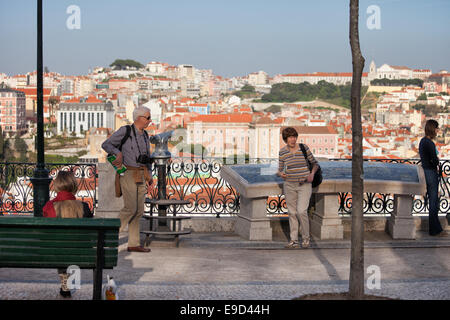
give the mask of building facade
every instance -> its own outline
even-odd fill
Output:
[[[9,89],[0,89],[0,125],[4,133],[9,136],[12,136],[16,134],[22,134],[26,132],[26,116],[25,114],[26,98],[24,93],[20,91]]]
[[[89,130],[92,128],[105,128],[114,130],[114,116],[115,114],[113,106],[111,102],[104,102],[92,97],[86,98],[82,98],[74,99],[61,103],[56,115],[57,123],[57,134],[60,135],[65,133],[82,137],[85,131]]]
[[[306,144],[314,155],[315,157],[326,158],[334,158],[338,156],[338,134],[335,129],[331,126],[319,126],[315,127],[301,126],[294,126],[298,133],[298,138],[297,142]],[[280,133],[280,147],[284,147],[285,143],[282,138]],[[281,130],[282,131],[285,127],[282,127]]]

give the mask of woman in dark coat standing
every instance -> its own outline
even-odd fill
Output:
[[[437,121],[431,119],[426,121],[425,130],[425,137],[422,138],[419,145],[419,150],[421,161],[425,176],[426,182],[429,206],[429,235],[443,237],[448,235],[446,231],[444,231],[440,223],[438,215],[439,209],[439,199],[438,192],[440,175],[439,174],[439,164],[438,151],[433,140],[437,135],[439,125]]]

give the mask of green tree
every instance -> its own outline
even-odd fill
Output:
[[[5,162],[9,162],[14,160],[13,150],[12,152],[11,147],[10,139],[7,139],[2,131],[2,129],[0,125],[0,161]]]
[[[131,59],[117,59],[112,63],[111,62],[110,67],[115,67],[121,69],[119,70],[123,70],[127,68],[128,67],[134,67],[138,69],[145,67],[139,62],[135,61]]]
[[[248,92],[255,92],[255,88],[252,86],[247,84],[245,85],[241,88],[241,91]]]
[[[18,157],[19,162],[23,162],[27,160],[27,155],[28,147],[24,140],[18,136],[16,136],[14,140],[14,147],[17,153],[19,153],[19,159]]]
[[[420,95],[417,99],[418,100],[427,100],[427,95],[424,93]]]
[[[376,86],[415,86],[422,87],[423,85],[423,80],[419,79],[391,79],[383,78],[381,79],[375,79],[370,82],[371,85]]]
[[[235,95],[241,98],[249,98],[257,96],[257,94],[254,87],[250,85],[246,84],[241,89],[241,90],[233,92],[233,95]]]
[[[199,144],[188,144],[181,142],[179,142],[176,146],[177,149],[182,152],[187,152],[194,155],[203,157],[207,156],[208,153],[206,148],[203,145]]]

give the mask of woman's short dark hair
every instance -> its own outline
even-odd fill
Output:
[[[291,136],[298,137],[298,132],[292,127],[287,127],[282,130],[282,137],[284,142],[286,143],[288,138],[289,137]]]
[[[439,127],[439,125],[437,121],[432,119],[428,120],[427,119],[425,126],[425,135],[430,137],[435,139],[436,135],[435,129]]]

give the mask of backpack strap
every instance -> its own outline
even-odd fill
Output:
[[[307,156],[306,150],[304,144],[300,143],[299,145],[302,152],[306,160],[308,167],[308,168],[311,172],[311,164]]]
[[[128,137],[129,139],[131,135],[131,127],[130,125],[126,125],[126,132],[120,143],[120,145],[118,147],[119,150],[122,151],[122,147],[124,143],[125,143],[127,139],[128,141]]]

